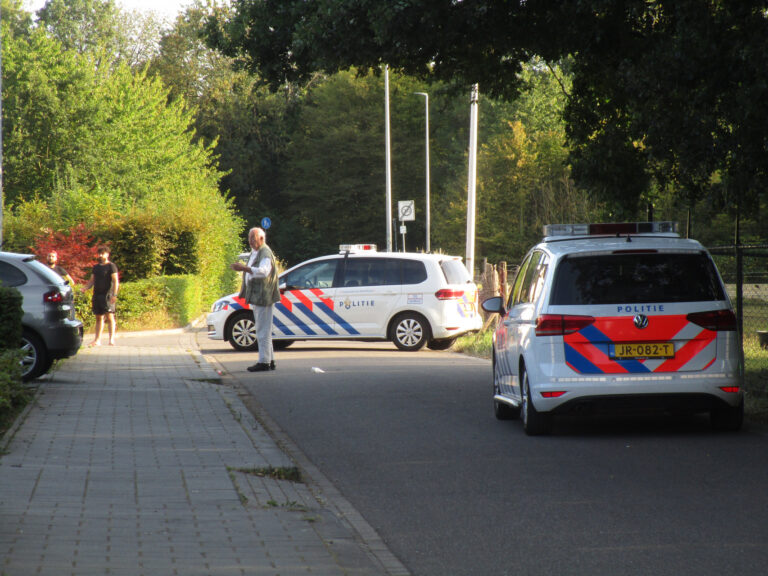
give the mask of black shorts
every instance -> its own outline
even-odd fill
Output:
[[[112,294],[94,294],[92,298],[92,310],[95,315],[102,315],[111,313],[115,313],[115,305],[112,299]]]

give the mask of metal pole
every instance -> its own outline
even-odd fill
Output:
[[[391,178],[391,164],[390,141],[390,113],[389,90],[389,84],[388,65],[385,65],[385,151],[386,173],[386,219],[387,225],[386,238],[387,252],[392,252],[392,201]]]
[[[479,88],[478,84],[473,84],[471,94],[471,106],[470,129],[468,182],[467,224],[466,257],[465,261],[468,272],[474,278],[475,223],[476,181],[477,141],[478,108]]]
[[[430,230],[430,159],[429,136],[429,93],[417,92],[415,94],[425,97],[425,140],[426,162],[426,240],[425,249],[426,253],[431,253],[430,238],[431,237]]]

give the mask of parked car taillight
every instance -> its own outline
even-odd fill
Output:
[[[59,290],[54,290],[48,292],[43,295],[44,302],[53,303],[59,303],[63,302],[64,298],[63,294]]]
[[[736,317],[732,310],[716,310],[712,311],[691,313],[687,314],[687,320],[704,328],[713,331],[736,331]]]
[[[461,299],[464,295],[464,291],[462,290],[441,289],[436,292],[435,295],[438,300],[456,300]]]
[[[559,336],[576,332],[595,322],[595,318],[591,316],[567,315],[557,315],[545,314],[537,318],[535,332],[537,336]]]

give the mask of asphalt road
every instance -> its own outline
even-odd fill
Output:
[[[559,421],[552,437],[525,437],[519,422],[496,422],[491,409],[490,362],[448,352],[402,353],[387,343],[299,343],[277,354],[277,371],[250,375],[244,368],[255,361],[255,354],[233,352],[228,345],[201,338],[204,354],[212,355],[247,388],[266,411],[381,536],[395,555],[417,576],[476,575],[682,575],[765,574],[768,570],[768,436],[763,428],[749,425],[739,434],[712,433],[706,418]]]

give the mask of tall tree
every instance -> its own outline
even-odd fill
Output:
[[[40,25],[44,27],[49,35],[59,41],[65,50],[72,50],[81,54],[94,52],[104,49],[112,52],[117,43],[118,30],[117,23],[119,10],[114,0],[48,0],[45,4],[37,13]]]
[[[297,94],[285,91],[273,94],[260,85],[260,81],[242,70],[233,69],[233,60],[206,46],[202,38],[204,19],[209,15],[227,10],[215,2],[197,0],[187,7],[161,39],[159,53],[150,65],[150,74],[158,75],[169,88],[171,99],[183,99],[195,112],[195,127],[197,136],[214,145],[224,176],[221,182],[222,191],[232,195],[241,214],[250,222],[256,223],[266,214],[279,221],[286,203],[279,187],[279,168],[288,143],[287,134],[297,106]]]
[[[124,11],[112,0],[48,0],[37,13],[39,24],[49,36],[59,41],[65,50],[95,56],[95,64],[112,66],[121,63],[134,67],[138,67],[148,62],[156,52],[162,29],[162,22],[153,12]]]
[[[761,133],[767,117],[768,86],[763,79],[768,57],[768,23],[765,0],[592,0],[588,2],[562,2],[555,0],[444,2],[429,0],[404,0],[393,3],[370,0],[237,0],[235,15],[225,21],[209,20],[208,32],[211,43],[260,73],[274,86],[317,70],[334,70],[356,65],[365,69],[382,63],[426,77],[481,84],[486,93],[515,95],[520,87],[519,71],[533,53],[553,62],[572,54],[574,80],[566,115],[569,140],[573,146],[574,176],[601,197],[612,202],[619,217],[636,213],[648,199],[652,184],[674,190],[682,200],[692,203],[706,195],[711,179],[719,174],[747,205],[756,207],[758,194],[766,198],[768,144]]]

